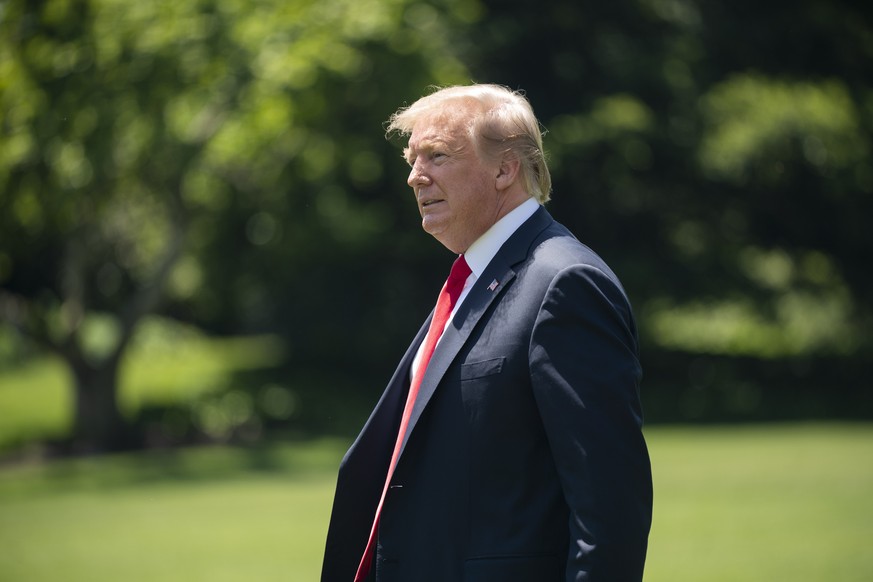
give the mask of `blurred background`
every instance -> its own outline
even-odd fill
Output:
[[[316,580],[336,468],[431,305],[453,257],[421,229],[398,139],[385,140],[383,121],[436,85],[494,82],[525,91],[547,132],[544,140],[555,183],[550,212],[611,263],[631,297],[640,327],[644,373],[643,398],[655,470],[656,506],[648,580],[869,580],[873,474],[873,233],[873,8],[851,0],[646,0],[525,2],[510,0],[8,0],[0,2],[0,580],[14,580],[105,580]]]

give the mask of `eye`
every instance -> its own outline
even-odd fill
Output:
[[[447,156],[445,153],[440,151],[434,151],[430,156],[432,160],[438,160]]]

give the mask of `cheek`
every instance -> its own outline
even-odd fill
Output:
[[[489,191],[487,188],[487,183],[482,179],[465,183],[464,187],[463,204],[465,209],[470,215],[471,219],[480,214],[487,214],[489,206],[492,202],[489,198]]]

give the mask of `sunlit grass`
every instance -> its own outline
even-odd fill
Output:
[[[220,391],[228,388],[229,373],[241,370],[254,369],[272,366],[280,361],[282,349],[281,342],[273,336],[216,338],[194,337],[171,343],[140,344],[124,359],[120,375],[121,394],[120,405],[129,414],[145,404],[163,404],[183,402],[206,392]]]
[[[244,483],[178,483],[121,490],[107,495],[94,492],[80,492],[43,499],[28,499],[3,509],[3,557],[0,572],[5,581],[116,581],[201,580],[205,581],[276,580],[316,580],[326,525],[323,512],[331,494],[326,480],[302,481],[263,479]]]
[[[327,440],[244,449],[210,447],[170,452],[153,452],[9,466],[0,470],[0,579],[21,582],[65,581],[130,582],[256,580],[317,581],[338,461],[347,443]],[[873,579],[873,556],[866,546],[873,537],[873,463],[873,425],[787,425],[703,428],[652,427],[647,432],[655,472],[655,520],[651,536],[646,582],[735,581],[849,582]]]
[[[47,357],[31,361],[13,370],[0,372],[0,452],[11,443],[19,443],[38,438],[53,438],[62,436],[68,432],[72,424],[72,394],[70,388],[71,382],[69,370],[59,359]]]
[[[649,432],[655,484],[655,515],[646,581],[800,581],[873,581],[873,554],[868,547],[873,534],[873,426],[776,425],[744,428],[654,429]]]
[[[24,582],[174,581],[317,580],[336,468],[344,443],[320,441],[293,446],[266,448],[250,451],[220,448],[59,461],[44,465],[7,468],[0,474],[0,580]]]
[[[271,367],[281,362],[283,346],[278,338],[270,336],[210,338],[191,328],[158,320],[149,320],[142,325],[132,345],[123,358],[119,372],[119,406],[124,414],[131,417],[144,406],[185,404],[207,393],[218,393],[233,388],[229,384],[234,372]],[[70,370],[58,356],[44,355],[12,368],[0,370],[0,451],[36,440],[59,438],[67,435],[72,425],[73,405],[73,380]]]

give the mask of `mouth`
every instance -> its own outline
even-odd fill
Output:
[[[420,204],[422,208],[426,208],[435,204],[437,204],[443,202],[443,200],[441,199],[429,199],[425,200],[423,200]]]

